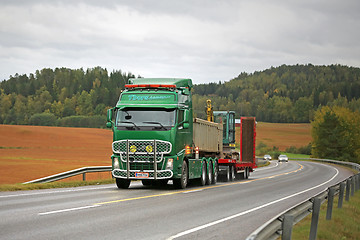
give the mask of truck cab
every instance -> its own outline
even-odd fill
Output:
[[[125,86],[125,90],[121,93],[118,101],[115,107],[108,110],[107,119],[108,121],[107,126],[113,129],[112,157],[112,175],[116,179],[116,183],[119,188],[128,188],[131,180],[142,180],[144,185],[150,184],[156,181],[161,182],[166,182],[170,179],[177,179],[181,177],[182,166],[183,158],[192,153],[191,149],[192,145],[192,108],[191,95],[192,81],[189,79],[159,79],[140,78],[129,80],[129,84]]]

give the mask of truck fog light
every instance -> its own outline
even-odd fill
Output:
[[[173,158],[169,158],[166,165],[166,169],[168,169],[172,170],[173,168]]]
[[[120,169],[119,162],[118,158],[114,158],[113,163],[114,170],[115,169]]]

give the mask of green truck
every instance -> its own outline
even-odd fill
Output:
[[[219,171],[218,160],[223,151],[223,125],[193,117],[192,99],[191,94],[192,83],[191,79],[148,78],[138,78],[129,80],[129,84],[125,85],[125,90],[121,93],[116,106],[107,112],[107,126],[113,130],[112,157],[112,174],[119,188],[128,188],[132,180],[141,180],[143,185],[166,184],[171,180],[176,188],[185,188],[190,180],[197,180],[201,185],[210,184],[216,184]]]

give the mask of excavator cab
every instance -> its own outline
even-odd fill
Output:
[[[235,112],[233,111],[215,111],[213,112],[214,116],[214,121],[217,123],[223,124],[223,148],[226,148],[235,149]]]

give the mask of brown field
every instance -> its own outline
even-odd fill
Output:
[[[77,128],[55,127],[29,126],[5,125],[0,125],[0,184],[6,184],[19,183],[86,166],[107,166],[111,165],[111,155],[112,131],[105,129]],[[262,142],[269,146],[277,146],[281,151],[292,145],[298,147],[306,145],[311,141],[310,130],[310,124],[279,124],[263,123],[259,122],[257,125],[257,143]],[[93,173],[87,175],[87,179],[111,178],[110,173]],[[68,180],[81,180],[82,176],[74,177]],[[240,136],[237,130],[237,136]]]
[[[311,132],[310,134],[311,124],[296,124],[276,123],[272,123],[258,122],[256,129],[257,136],[256,137],[256,144],[262,142],[269,147],[275,146],[279,148],[279,150],[284,151],[286,148],[291,146],[300,147],[307,145],[312,141]],[[236,142],[239,142],[240,135],[239,128],[236,128],[237,132],[236,133]]]
[[[111,165],[111,155],[112,131],[105,129],[75,128],[45,127],[36,126],[0,125],[0,184],[20,183],[62,172],[86,166],[107,166]],[[97,173],[87,176],[87,180],[96,177],[103,178],[103,175],[109,179],[110,173]],[[77,178],[82,180],[82,175]]]

